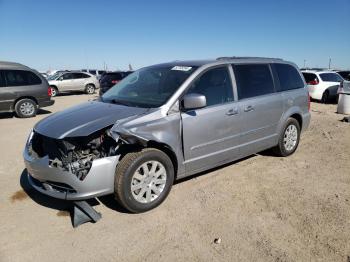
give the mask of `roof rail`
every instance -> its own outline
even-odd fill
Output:
[[[276,58],[260,57],[242,57],[236,56],[232,56],[230,57],[219,57],[215,60],[224,60],[239,59],[261,59],[272,60],[270,59],[279,60],[284,60],[280,58]]]

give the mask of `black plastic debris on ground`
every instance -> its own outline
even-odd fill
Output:
[[[102,215],[95,210],[94,210],[92,206],[85,201],[78,201],[74,202],[74,205],[72,213],[72,223],[74,228],[78,227],[80,225],[89,222],[97,223],[96,222],[101,219]]]

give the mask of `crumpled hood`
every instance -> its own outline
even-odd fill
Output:
[[[115,124],[116,121],[133,116],[146,113],[149,109],[142,108],[130,107],[96,101],[91,101],[67,109],[63,111],[53,114],[35,124],[34,130],[39,133],[46,136],[57,139],[62,139],[65,137],[69,137],[86,136],[106,127]]]

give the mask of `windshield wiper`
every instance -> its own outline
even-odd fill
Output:
[[[114,104],[117,104],[126,106],[130,107],[133,106],[135,106],[130,103],[126,101],[115,99],[111,99],[113,100],[109,100]]]

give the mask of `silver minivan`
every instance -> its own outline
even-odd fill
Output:
[[[30,134],[24,150],[24,158],[30,184],[39,191],[56,198],[70,200],[82,200],[114,193],[117,201],[131,212],[143,212],[158,206],[167,196],[175,180],[201,172],[270,148],[279,156],[288,156],[294,153],[298,146],[301,132],[308,127],[310,120],[308,91],[303,77],[295,64],[279,59],[266,58],[224,57],[215,60],[203,61],[179,61],[146,67],[134,72],[113,87],[97,100],[84,103],[52,115],[38,122]]]

